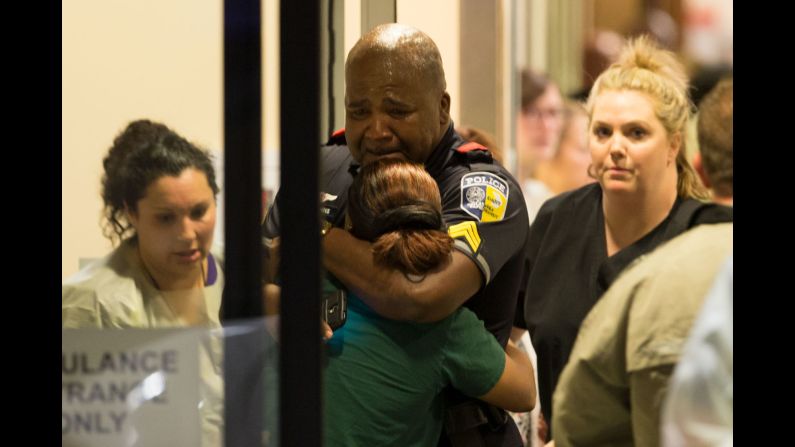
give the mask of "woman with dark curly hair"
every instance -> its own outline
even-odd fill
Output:
[[[102,180],[102,194],[105,210],[105,234],[113,243],[120,243],[110,256],[89,266],[64,282],[63,289],[63,327],[150,327],[192,325],[218,322],[218,306],[221,302],[210,292],[221,288],[221,271],[210,251],[216,219],[216,196],[218,192],[214,170],[209,155],[161,124],[142,120],[131,123],[115,140],[103,162],[105,173]],[[208,299],[201,302],[189,300],[190,294],[168,293],[193,289],[205,290]]]
[[[216,220],[216,196],[219,191],[210,155],[163,125],[146,120],[131,122],[115,140],[103,162],[102,196],[104,201],[105,235],[118,246],[106,257],[93,263],[65,281],[62,286],[62,328],[147,328],[198,326],[220,328],[219,314],[224,280],[218,260],[210,252]],[[219,445],[221,438],[221,399],[223,384],[217,370],[221,365],[219,345],[212,345],[199,356],[205,402],[200,405],[205,445]]]

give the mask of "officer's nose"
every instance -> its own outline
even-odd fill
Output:
[[[380,114],[374,114],[370,123],[365,132],[365,138],[370,141],[376,141],[374,142],[389,140],[392,138],[392,132],[387,118]]]

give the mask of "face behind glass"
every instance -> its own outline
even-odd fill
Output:
[[[549,160],[554,154],[558,144],[563,123],[563,99],[557,87],[550,84],[541,95],[525,110],[521,114],[520,122],[524,136],[524,147],[522,155],[536,161]]]
[[[571,121],[568,126],[566,131],[562,137],[558,150],[557,156],[564,168],[567,176],[565,190],[575,189],[593,181],[588,175],[588,167],[591,162],[591,156],[588,144],[588,116],[584,113],[576,113],[569,118]]]
[[[138,239],[140,254],[153,277],[173,282],[198,279],[197,274],[201,275],[201,266],[208,254],[212,243],[216,217],[216,207],[215,198],[206,176],[202,171],[192,168],[187,168],[181,172],[179,176],[163,176],[150,183],[143,198],[138,201],[136,211],[127,211],[131,222],[135,228]]]
[[[367,56],[350,65],[346,71],[346,139],[354,159],[365,165],[379,158],[394,158],[423,164],[440,140],[449,122],[449,95],[444,92],[437,92],[428,78],[387,56]]]
[[[671,138],[654,112],[652,100],[645,94],[630,90],[609,91],[600,93],[595,102],[589,132],[589,144],[594,171],[605,192],[618,192],[641,193],[655,190],[664,185],[672,170],[675,178],[675,160],[680,144],[680,138],[678,134]]]

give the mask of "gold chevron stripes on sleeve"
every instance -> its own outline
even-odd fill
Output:
[[[473,221],[466,221],[450,226],[448,229],[448,233],[451,238],[463,238],[469,246],[473,254],[477,252],[481,243],[481,239],[478,233],[476,223]]]

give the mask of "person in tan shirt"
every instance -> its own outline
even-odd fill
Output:
[[[568,362],[561,375],[553,400],[554,445],[558,447],[595,445],[630,446],[659,446],[661,408],[673,370],[679,359],[691,328],[716,277],[733,248],[733,223],[699,226],[673,239],[627,268],[593,308],[583,322]]]

